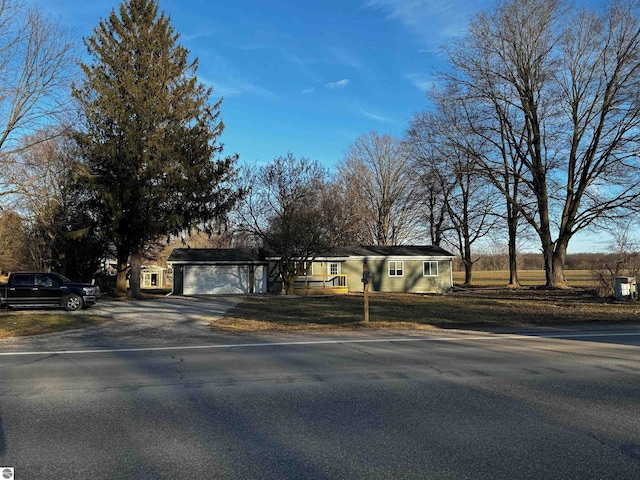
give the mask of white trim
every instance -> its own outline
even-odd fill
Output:
[[[221,264],[267,264],[267,261],[244,261],[240,260],[226,261],[205,260],[203,261],[167,261],[167,265],[178,264],[176,265],[193,264],[206,264],[210,265]]]
[[[387,262],[388,266],[388,277],[394,278],[395,277],[403,277],[404,275],[405,269],[404,264],[404,260],[391,260]],[[400,263],[402,264],[400,270],[403,273],[399,274],[395,273],[392,276],[391,271],[391,263]],[[393,272],[396,272],[399,270],[396,265]]]
[[[423,261],[423,277],[438,277],[439,275],[439,261],[431,260],[427,260],[429,261]],[[430,274],[429,275],[425,274],[425,264],[427,264],[427,263],[436,265],[436,275]],[[429,271],[432,271],[432,268],[430,267]]]
[[[364,260],[364,259],[377,260],[407,261],[412,260],[451,260],[457,257],[455,255],[449,256],[435,256],[423,255],[419,256],[405,255],[393,255],[389,256],[379,255],[357,255],[359,256],[337,257],[314,257],[313,262],[325,262],[336,261],[338,262]],[[279,257],[265,257],[268,261],[281,259]]]
[[[411,261],[430,260],[437,261],[451,260],[457,257],[455,256],[414,256],[408,255],[404,256],[400,255],[394,255],[390,256],[357,256],[349,257],[347,260],[351,261],[356,260],[362,260],[366,259],[373,260],[405,261]]]
[[[316,262],[343,262],[349,260],[350,260],[354,257],[347,257],[341,256],[331,257],[323,256],[321,257],[314,257],[313,261]],[[267,257],[269,258],[276,259],[280,257],[278,257]]]

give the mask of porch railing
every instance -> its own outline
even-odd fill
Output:
[[[320,290],[328,291],[329,290],[337,293],[348,292],[347,275],[339,274],[329,275],[331,274],[313,274],[315,275],[298,276],[293,287],[297,290],[303,290],[307,291]]]

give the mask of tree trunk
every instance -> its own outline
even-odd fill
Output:
[[[119,245],[117,252],[117,267],[116,288],[115,295],[127,295],[127,278],[129,271],[129,251],[125,248]]]
[[[142,256],[141,256],[140,252],[134,252],[131,256],[131,265],[129,281],[130,285],[130,296],[136,299],[141,299],[142,297],[140,285]]]
[[[465,271],[465,280],[464,285],[472,285],[472,277],[473,263],[472,259],[471,246],[470,235],[465,229],[464,245],[462,259],[464,265]]]
[[[557,241],[556,246],[553,252],[553,260],[552,258],[554,285],[555,283],[556,288],[569,288],[565,281],[564,270],[564,266],[566,258],[566,252],[568,244],[568,239],[562,238]]]
[[[117,266],[116,287],[115,294],[120,296],[127,294],[127,285],[128,265],[128,261],[121,262],[118,259]]]
[[[557,288],[556,280],[553,275],[553,266],[554,244],[552,239],[548,195],[545,174],[545,170],[542,166],[542,162],[538,162],[540,166],[534,173],[539,177],[534,192],[536,196],[539,213],[539,225],[538,232],[541,242],[541,246],[544,259],[545,278],[546,278],[545,288],[552,289]]]
[[[465,281],[463,285],[468,286],[472,284],[472,268],[473,266],[470,260],[463,258],[463,262],[465,271]]]
[[[517,257],[515,250],[512,253],[512,247],[513,246],[509,245],[509,282],[507,286],[509,288],[517,288],[521,287],[518,276]]]
[[[285,295],[294,295],[295,293],[294,287],[297,276],[296,268],[294,262],[287,260],[280,259],[279,263],[280,275],[282,279],[283,285],[283,290]]]
[[[556,288],[556,284],[553,275],[553,243],[549,241],[542,241],[542,250],[544,263],[545,277],[545,288],[550,288],[548,289]]]
[[[287,276],[283,276],[285,285],[285,294],[288,295],[294,295],[295,293],[295,287],[294,289],[295,281],[298,275],[285,275]]]

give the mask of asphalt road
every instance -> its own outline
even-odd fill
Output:
[[[573,329],[539,333],[434,332],[427,334],[411,334],[231,337],[183,337],[154,344],[125,335],[119,344],[113,334],[100,343],[94,336],[71,336],[66,344],[61,336],[26,341],[6,341],[0,344],[0,466],[15,467],[16,479],[95,479],[324,478],[527,479],[640,479],[640,328],[628,327],[617,329]]]

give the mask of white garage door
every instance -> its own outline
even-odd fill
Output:
[[[249,266],[184,266],[184,274],[183,293],[187,295],[232,294],[242,294],[249,293]]]

